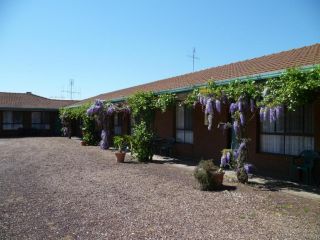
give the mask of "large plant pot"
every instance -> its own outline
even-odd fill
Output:
[[[115,155],[117,159],[118,164],[119,163],[123,163],[124,162],[126,153],[124,152],[116,152]]]
[[[210,173],[212,174],[212,178],[214,178],[212,180],[214,184],[212,184],[216,187],[214,188],[218,188],[222,186],[223,182],[224,172],[212,172],[214,173]]]

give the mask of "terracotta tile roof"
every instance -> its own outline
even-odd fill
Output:
[[[50,99],[35,95],[29,92],[25,93],[16,93],[0,92],[0,109],[8,109],[12,108],[19,109],[46,109],[51,110],[58,109],[62,107],[76,103],[78,101],[68,100],[58,100]]]
[[[133,94],[138,91],[155,91],[170,90],[179,88],[188,87],[198,84],[206,83],[209,79],[222,80],[248,76],[270,72],[279,70],[283,70],[288,68],[305,66],[309,65],[320,64],[320,44],[315,44],[313,45],[273,54],[238,62],[202,70],[197,72],[191,73],[153,82],[103,94],[84,100],[76,104],[79,104],[97,99],[109,100],[128,96]]]

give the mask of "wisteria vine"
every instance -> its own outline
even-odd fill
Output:
[[[112,103],[97,99],[87,110],[87,115],[90,117],[94,117],[96,121],[98,126],[102,129],[101,132],[101,140],[99,146],[100,144],[101,149],[108,149],[109,147],[109,141],[108,141],[110,134],[108,130],[109,122],[108,124],[109,117],[113,115],[116,112],[123,112],[129,114],[130,114],[130,108],[126,105],[117,105]]]
[[[297,107],[313,100],[320,89],[320,68],[319,66],[309,71],[305,71],[301,69],[289,69],[278,78],[268,80],[259,84],[249,79],[243,82],[237,80],[225,85],[217,85],[211,80],[206,87],[196,89],[186,97],[185,104],[196,106],[199,103],[202,107],[208,120],[208,130],[212,130],[212,122],[215,115],[221,113],[222,104],[227,106],[233,122],[220,122],[217,127],[225,130],[232,127],[239,145],[237,149],[226,149],[222,150],[221,165],[222,168],[229,166],[236,168],[238,180],[245,183],[248,179],[248,172],[252,166],[243,164],[247,161],[248,155],[248,142],[251,140],[246,137],[246,126],[248,121],[254,117],[256,111],[259,111],[260,121],[269,121],[272,123],[278,120],[284,113],[287,109],[293,111]]]

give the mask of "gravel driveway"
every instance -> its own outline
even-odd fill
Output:
[[[196,189],[194,180],[191,172],[170,166],[156,163],[144,164],[129,163],[117,164],[113,152],[101,150],[97,147],[81,147],[78,141],[61,138],[21,138],[17,139],[0,139],[0,239],[251,239],[320,239],[320,201],[292,196],[281,192],[264,191],[254,187],[229,183],[223,192],[202,192]]]

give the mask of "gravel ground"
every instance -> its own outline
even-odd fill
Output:
[[[139,164],[132,162],[117,164],[112,151],[104,151],[96,147],[83,147],[76,141],[63,138],[22,138],[18,139],[0,139],[0,239],[251,239],[320,239],[320,201],[293,196],[280,192],[272,192],[249,186],[226,182],[224,190],[217,192],[203,192],[196,189],[192,172],[166,165],[153,163],[147,164]]]

